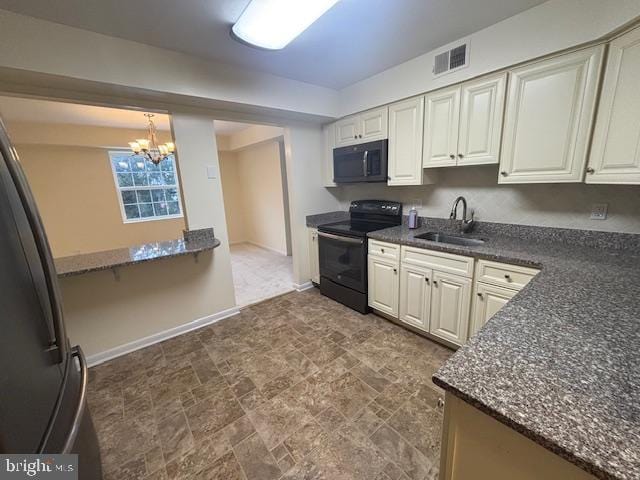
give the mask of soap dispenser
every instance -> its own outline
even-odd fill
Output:
[[[416,210],[415,206],[410,209],[409,213],[408,224],[409,229],[414,229],[418,228],[419,224],[417,208]]]

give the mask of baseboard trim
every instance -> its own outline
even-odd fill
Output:
[[[296,291],[300,292],[314,287],[314,284],[310,281],[300,284],[293,283],[293,287],[294,287]]]
[[[287,253],[276,249],[253,241],[248,240],[244,242],[272,252],[285,256],[287,256]]]
[[[96,354],[87,356],[87,363],[89,367],[97,365],[107,361],[132,352],[152,345],[177,336],[203,327],[240,313],[240,308],[236,306],[208,316],[200,318],[190,322],[122,345]]]

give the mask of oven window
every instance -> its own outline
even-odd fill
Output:
[[[364,240],[348,237],[343,239],[329,238],[319,233],[319,249],[320,275],[326,277],[337,283],[361,292],[366,292],[366,251]]]

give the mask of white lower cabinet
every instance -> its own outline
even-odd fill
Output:
[[[369,306],[381,312],[396,318],[398,317],[399,294],[399,266],[397,262],[377,257],[373,255],[368,255],[368,300]]]
[[[474,294],[472,319],[470,325],[469,338],[476,333],[485,325],[487,321],[501,309],[518,291],[491,285],[477,281]]]
[[[400,320],[425,331],[429,331],[429,313],[431,301],[431,281],[432,271],[430,270],[403,264],[401,267],[400,286],[400,295],[399,318]]]
[[[473,258],[403,246],[401,250],[401,267],[399,320],[456,345],[462,345],[466,340],[468,327],[473,268]]]
[[[310,277],[311,281],[317,284],[321,283],[320,282],[319,261],[319,251],[317,229],[313,228],[308,228],[308,243],[310,271]]]
[[[450,345],[463,345],[474,334],[539,272],[534,268],[506,264],[482,259],[477,262],[471,257],[377,241],[369,239],[368,270],[369,306],[377,311],[398,319],[414,328],[424,331]]]
[[[467,340],[472,282],[470,278],[434,271],[433,278],[430,323],[429,333],[455,344],[461,345]]]

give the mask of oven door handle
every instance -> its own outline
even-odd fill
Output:
[[[366,178],[368,175],[368,150],[365,150],[363,156],[363,174]]]
[[[347,243],[358,244],[356,245],[361,245],[363,244],[363,240],[331,234],[322,232],[318,232],[318,236],[327,238]]]

